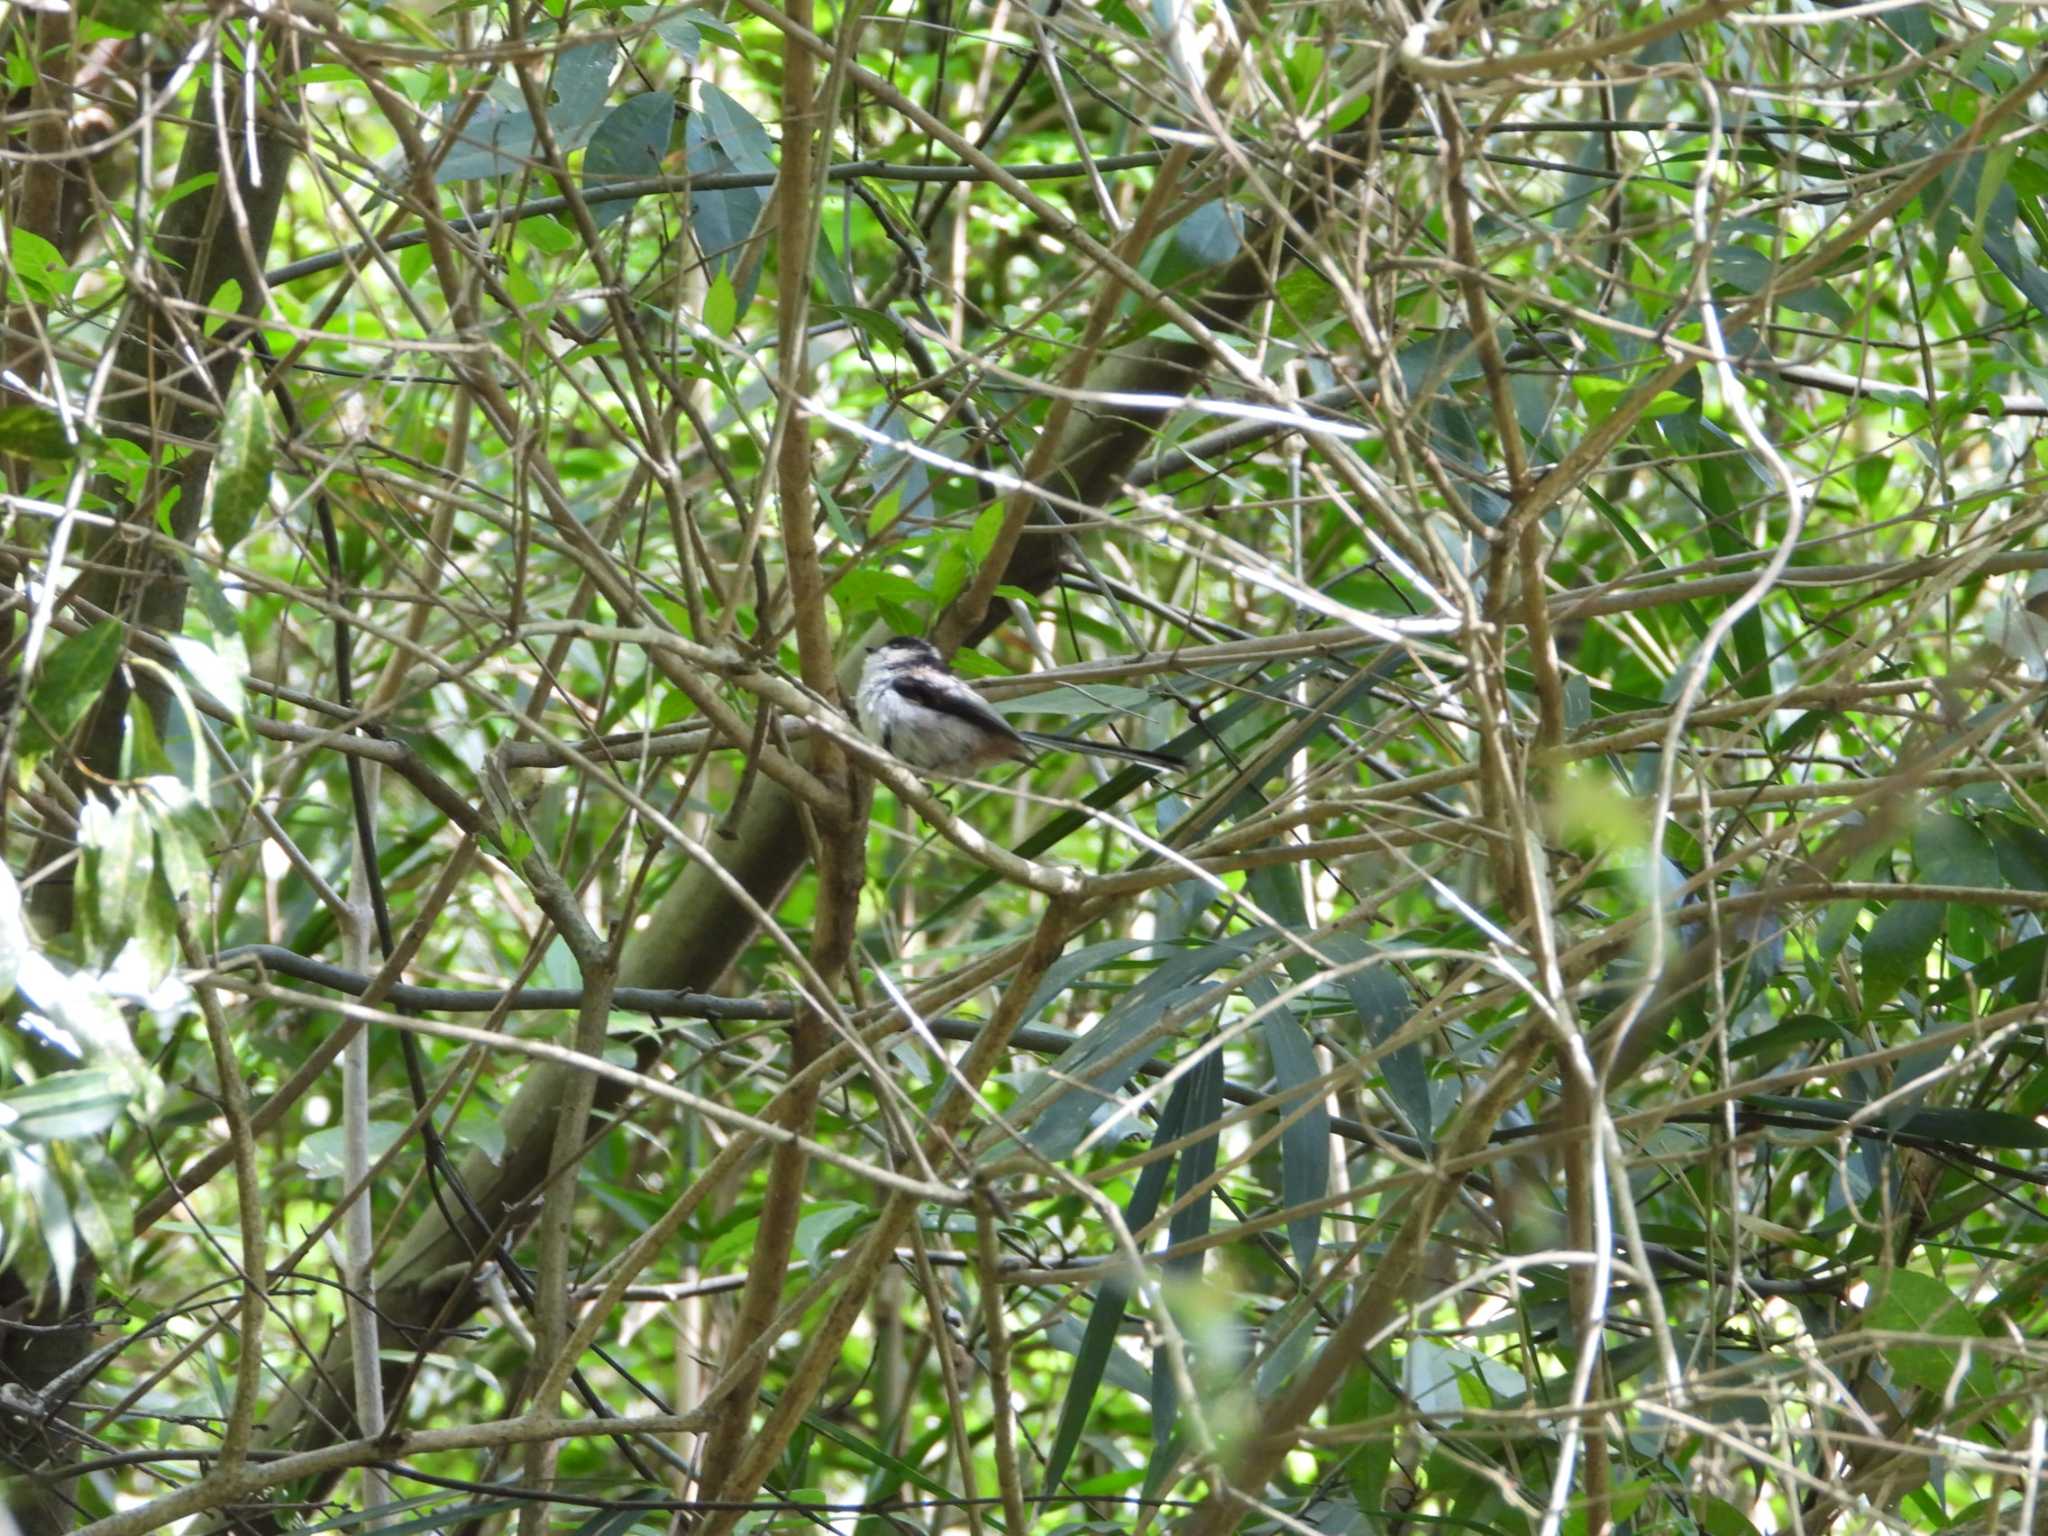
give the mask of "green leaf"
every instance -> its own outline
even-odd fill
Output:
[[[953,601],[966,586],[973,573],[961,540],[956,540],[945,545],[939,550],[931,576],[931,597],[936,609],[942,610]]]
[[[737,322],[737,296],[727,268],[719,267],[706,291],[703,319],[707,329],[720,338],[730,337]]]
[[[505,269],[504,280],[507,291],[521,310],[543,311],[551,306],[548,294],[524,263],[510,265]]]
[[[239,369],[229,394],[219,450],[207,491],[207,517],[223,555],[228,555],[249,531],[259,513],[267,508],[276,453],[256,368]]]
[[[899,1481],[942,1499],[951,1499],[952,1491],[913,1464],[891,1454],[884,1448],[823,1416],[807,1415],[804,1424],[820,1438],[840,1446],[879,1471],[886,1472]]]
[[[231,278],[221,284],[207,304],[208,313],[203,326],[204,334],[210,337],[215,335],[224,324],[239,317],[239,308],[242,298],[242,287],[238,280]]]
[[[1854,323],[1854,310],[1827,283],[1817,282],[1790,294],[1780,296],[1778,302],[1786,309],[1796,312],[1813,314],[1845,327]]]
[[[160,29],[162,5],[159,0],[88,0],[81,11],[85,18],[115,34],[126,35],[155,32]]]
[[[1868,1101],[1753,1095],[1742,1100],[1747,1105],[1839,1123],[1855,1122],[1900,1135],[1982,1149],[2048,1149],[2048,1128],[2027,1116],[1989,1110],[1940,1106],[1890,1105],[1874,1112]]]
[[[433,178],[436,184],[518,173],[533,150],[536,134],[532,116],[522,107],[487,99],[472,113],[436,167]]]
[[[14,298],[47,304],[69,289],[73,276],[59,249],[46,238],[16,223],[9,231],[10,285]]]
[[[20,889],[10,868],[0,861],[0,1003],[12,996],[23,960],[29,951],[31,940],[24,921]]]
[[[576,248],[578,241],[574,231],[553,216],[540,215],[520,221],[517,233],[534,249],[548,255],[559,255]]]
[[[1025,1098],[1045,1106],[1025,1139],[1049,1160],[1065,1159],[1106,1118],[1117,1114],[1115,1096],[1159,1046],[1143,1052],[1133,1048],[1166,1011],[1190,1006],[1211,994],[1220,1002],[1222,988],[1208,979],[1213,972],[1238,960],[1264,937],[1261,930],[1174,951],[1079,1040],[1026,1085]],[[1010,1143],[998,1142],[994,1155],[1001,1155]],[[1122,1122],[1135,1132],[1136,1123],[1127,1119]]]
[[[1764,1065],[1783,1059],[1796,1047],[1819,1041],[1834,1045],[1853,1039],[1843,1025],[1832,1019],[1812,1014],[1797,1014],[1784,1019],[1773,1027],[1729,1045],[1728,1052],[1731,1061],[1759,1059]]]
[[[78,1258],[78,1236],[68,1197],[56,1166],[54,1152],[33,1159],[13,1158],[18,1182],[25,1185],[34,1209],[34,1229],[41,1240],[41,1252],[60,1298],[68,1297]],[[32,1283],[40,1283],[42,1277],[39,1273]]]
[[[796,1251],[815,1265],[821,1263],[821,1255],[844,1245],[849,1237],[874,1219],[876,1212],[873,1206],[847,1201],[826,1201],[809,1204],[799,1217],[794,1239]]]
[[[1189,1250],[1162,1261],[1164,1299],[1197,1368],[1197,1381],[1215,1373],[1199,1369],[1213,1359],[1219,1313],[1214,1304],[1218,1294],[1198,1283],[1205,1257],[1200,1242],[1209,1233],[1215,1192],[1211,1186],[1217,1160],[1224,1079],[1221,1051],[1206,1045],[1185,1080],[1191,1086],[1182,1135],[1199,1130],[1207,1132],[1178,1154],[1175,1187],[1175,1205],[1168,1222],[1168,1242],[1172,1248]],[[1144,1486],[1148,1497],[1162,1490],[1178,1453],[1180,1384],[1165,1349],[1154,1352],[1151,1401],[1153,1450]]]
[[[886,311],[840,302],[821,302],[813,305],[813,313],[821,319],[841,319],[860,329],[875,346],[886,349],[900,348],[903,343],[903,330],[895,317]]]
[[[1998,857],[1989,840],[1970,820],[1953,814],[1932,814],[1921,817],[1914,830],[1913,849],[1916,868],[1921,879],[1926,883],[1996,889],[2005,887]]]
[[[444,1490],[412,1498],[385,1502],[318,1523],[295,1528],[304,1536],[331,1531],[350,1531],[374,1525],[378,1536],[412,1536],[421,1532],[458,1530],[472,1522],[483,1522],[493,1515],[523,1508],[527,1500],[484,1500],[448,1507],[405,1522],[391,1523],[393,1514],[446,1502],[452,1495]]]
[[[607,183],[651,177],[659,173],[668,149],[676,111],[675,98],[665,91],[649,91],[631,97],[610,111],[592,134],[581,168],[585,192],[600,190]],[[589,207],[593,221],[600,230],[628,217],[638,198],[598,202]]]
[[[2048,836],[2032,827],[2001,816],[1989,816],[1980,829],[1986,834],[1996,850],[2002,882],[2012,888],[2033,891],[2048,891]]]
[[[1604,520],[1629,546],[1643,566],[1652,569],[1664,569],[1667,563],[1661,559],[1624,511],[1589,485],[1582,488],[1589,502]],[[1710,623],[1690,600],[1679,599],[1668,605],[1677,610],[1697,638],[1705,639]]]
[[[182,781],[167,774],[152,776],[144,786],[143,806],[156,839],[158,867],[171,888],[190,901],[203,896],[214,873],[208,849],[220,839],[206,805]]]
[[[1868,1331],[1916,1335],[1931,1335],[1958,1340],[1983,1339],[1984,1333],[1972,1309],[1938,1279],[1907,1269],[1893,1269],[1875,1284],[1873,1297],[1864,1310],[1863,1324]],[[1954,1344],[1900,1342],[1884,1345],[1882,1355],[1894,1374],[1906,1383],[1943,1394],[1955,1383],[1974,1388],[1971,1378],[1987,1370],[1990,1361],[1983,1354],[1971,1355]]]
[[[856,611],[871,607],[885,597],[901,603],[920,603],[929,596],[916,582],[895,572],[866,566],[858,566],[846,570],[832,586],[833,599],[845,611]]]
[[[1242,215],[1223,200],[1213,199],[1197,206],[1174,228],[1172,235],[1173,254],[1184,271],[1217,266],[1232,259],[1243,246]]]
[[[575,42],[554,54],[554,67],[549,83],[550,104],[545,116],[558,146],[564,151],[588,143],[600,121],[619,53],[616,41],[601,37],[591,41]]]
[[[1944,910],[1942,902],[1902,901],[1891,904],[1880,916],[1862,942],[1863,1009],[1867,1018],[1899,994],[1908,983],[1922,980],[1925,958],[1942,929]]]
[[[1384,1345],[1363,1362],[1371,1368],[1354,1371],[1333,1400],[1329,1411],[1332,1424],[1357,1425],[1376,1422],[1386,1424],[1397,1416],[1402,1406],[1391,1384],[1399,1370]],[[1376,1435],[1364,1434],[1345,1464],[1345,1476],[1354,1501],[1361,1510],[1380,1513],[1385,1505],[1386,1484],[1393,1465],[1394,1431],[1388,1430]]]
[[[1612,1522],[1610,1529],[1636,1529],[1629,1518],[1652,1490],[1654,1485],[1646,1479],[1614,1487],[1605,1503]],[[1589,1499],[1573,1498],[1559,1524],[1560,1536],[1588,1536],[1590,1521]]]
[[[139,1097],[145,1110],[152,1109],[161,1095],[161,1085],[152,1068],[141,1058],[122,1012],[98,977],[88,972],[65,973],[37,949],[25,955],[17,979],[18,990],[33,1011],[30,1027],[72,1056],[115,1072],[130,1094]]]
[[[105,1069],[87,1068],[50,1074],[38,1081],[0,1093],[0,1139],[32,1144],[96,1135],[113,1125],[131,1096],[116,1074]]]
[[[1151,1381],[1149,1372],[1127,1350],[1111,1345],[1101,1378],[1111,1385],[1140,1398],[1149,1397]],[[1063,1316],[1053,1320],[1042,1335],[1047,1344],[1079,1360],[1089,1347],[1084,1326],[1073,1317]]]
[[[240,715],[247,709],[244,682],[249,670],[248,658],[238,635],[228,637],[230,643],[223,645],[218,636],[209,641],[183,635],[171,637],[168,644],[195,684],[218,702]]]
[[[1042,1490],[1055,1493],[1093,1411],[1097,1391],[1110,1365],[1131,1289],[1121,1277],[1104,1281],[1092,1308],[1047,1457]],[[1124,1214],[1127,1230],[1140,1230],[1154,1220],[1173,1159],[1169,1156],[1155,1156],[1143,1166]],[[1175,1085],[1161,1114],[1151,1143],[1155,1150],[1181,1139],[1192,1091],[1192,1076],[1183,1076]]]
[[[854,284],[829,236],[821,229],[815,244],[813,268],[818,284],[832,304],[850,309],[857,309],[857,296]]]
[[[209,189],[218,183],[219,177],[216,171],[207,171],[195,175],[179,183],[157,200],[156,207],[159,214],[175,203],[198,192]],[[298,77],[303,82],[307,76],[303,70]]]
[[[133,1181],[93,1142],[76,1140],[60,1149],[68,1165],[67,1182],[73,1199],[74,1215],[79,1234],[89,1249],[99,1258],[116,1286],[129,1283],[129,1253],[134,1245],[133,1230],[135,1187]]]
[[[610,1510],[591,1516],[571,1531],[569,1536],[626,1536],[636,1528],[649,1525],[646,1510],[629,1506],[624,1508]],[[791,1501],[826,1502],[828,1496],[821,1490],[792,1490],[786,1495]],[[645,1487],[628,1491],[623,1498],[661,1498],[669,1491],[660,1487]],[[437,1521],[443,1530],[453,1528],[452,1522]]]
[[[108,619],[57,643],[44,659],[18,738],[15,766],[25,784],[34,765],[72,734],[104,693],[121,658],[125,632],[120,622]]]
[[[1934,990],[1929,1000],[1936,1007],[1946,1006],[1972,990],[2002,989],[2007,982],[2019,983],[2005,1002],[2038,1001],[2048,993],[2048,936],[2037,936],[1996,950],[1977,963],[1953,975]]]
[[[995,709],[1006,715],[1054,716],[1071,719],[1102,716],[1113,713],[1137,713],[1155,703],[1155,696],[1149,689],[1111,684],[1062,685],[1037,693],[992,702]]]
[[[1982,253],[1993,208],[2006,186],[2007,178],[2017,155],[2016,146],[2007,145],[1984,150],[1978,169],[1973,207],[1970,222],[1971,234],[1965,248],[1967,256],[1973,263]]]
[[[1406,984],[1388,963],[1371,963],[1377,947],[1349,933],[1327,935],[1315,945],[1333,966],[1351,967],[1340,981],[1357,1014],[1367,1042],[1377,1047],[1401,1029],[1415,1010]],[[1434,1113],[1426,1062],[1420,1044],[1411,1041],[1380,1059],[1389,1101],[1416,1136],[1426,1141],[1434,1136]]]
[[[153,956],[164,956],[166,945],[175,954],[175,936],[154,933],[147,890],[154,872],[154,842],[137,796],[130,793],[111,806],[97,797],[88,798],[80,812],[78,826],[82,877],[77,884],[78,909],[89,950],[104,964],[111,963],[130,939],[138,939]],[[163,972],[152,967],[152,981]]]
[[[297,1150],[298,1161],[309,1176],[319,1179],[338,1179],[345,1175],[343,1127],[335,1126],[311,1132],[300,1139]],[[396,1143],[406,1128],[405,1122],[372,1120],[366,1125],[368,1154],[373,1163]]]
[[[701,36],[697,22],[702,13],[692,11],[672,12],[663,6],[630,7],[628,13],[638,19],[648,15],[655,16],[653,29],[666,45],[689,63],[697,62],[701,47]]]
[[[1284,1007],[1274,1007],[1263,1020],[1262,1032],[1281,1093],[1274,1107],[1280,1115],[1296,1117],[1281,1131],[1282,1204],[1291,1207],[1322,1199],[1329,1191],[1330,1146],[1328,1109],[1323,1098],[1317,1095],[1305,1113],[1298,1113],[1320,1072],[1309,1034],[1292,1011]],[[1314,1265],[1322,1217],[1311,1212],[1291,1219],[1287,1229],[1297,1268],[1305,1277]],[[1257,1006],[1267,1006],[1279,993],[1271,979],[1261,976],[1247,983],[1244,994]]]
[[[1596,424],[1610,417],[1636,385],[1634,381],[1589,375],[1575,375],[1571,381],[1573,390],[1586,406],[1591,420]],[[1695,407],[1696,401],[1669,390],[1660,392],[1640,415],[1640,419],[1650,419],[1682,413]]]
[[[67,433],[64,421],[53,411],[35,405],[17,404],[0,408],[0,452],[30,458],[66,460],[74,457],[80,444],[94,441],[81,427],[78,443]]]
[[[990,504],[978,515],[967,536],[966,551],[970,562],[977,570],[984,563],[1001,531],[1005,517],[1005,505],[999,501]]]
[[[692,176],[710,176],[737,172],[766,175],[774,171],[773,144],[765,129],[738,101],[714,85],[702,82],[698,89],[698,109],[685,118],[686,166]],[[714,269],[730,269],[739,258],[771,193],[765,186],[713,189],[692,192],[689,204],[690,230],[701,254]],[[752,296],[759,270],[751,263],[735,284],[742,313]]]
[[[489,98],[470,114],[450,150],[440,159],[433,177],[437,184],[520,173],[535,152],[538,134],[532,116],[523,105]],[[608,38],[562,48],[556,55],[548,92],[552,103],[545,114],[557,149],[564,153],[588,144],[606,99],[610,75],[617,59],[617,44]]]
[[[1707,512],[1706,529],[1709,543],[1718,557],[1747,556],[1754,552],[1741,527],[1742,509],[1724,458],[1712,451],[1716,444],[1732,445],[1725,435],[1704,420],[1696,421],[1696,431],[1704,437],[1709,451],[1696,458],[1694,467],[1701,498]],[[1746,697],[1764,697],[1770,692],[1769,655],[1761,613],[1753,608],[1735,623],[1732,638],[1738,664],[1729,677]],[[1724,674],[1730,674],[1723,659],[1719,658]]]
[[[1703,1536],[1759,1536],[1755,1526],[1741,1510],[1726,1501],[1707,1495],[1692,1495],[1688,1498]]]

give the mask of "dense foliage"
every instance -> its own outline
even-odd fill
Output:
[[[0,1442],[18,1529],[925,1530],[1567,1534],[2031,1529],[2048,1447],[2042,1148],[2048,1030],[2047,454],[2048,69],[2037,12],[2015,7],[1214,4],[450,5],[39,0],[4,17],[5,862],[0,877]],[[869,644],[927,634],[1019,724],[1173,752],[1173,773],[1058,752],[966,784],[926,783],[858,736],[844,710]]]

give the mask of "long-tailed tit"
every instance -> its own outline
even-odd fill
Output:
[[[1163,770],[1183,766],[1178,758],[1124,746],[1017,730],[966,684],[952,674],[935,648],[915,637],[896,637],[870,649],[855,698],[860,722],[869,738],[913,767],[929,772],[964,775],[998,760],[1031,761],[1037,748],[1048,747],[1122,759]]]

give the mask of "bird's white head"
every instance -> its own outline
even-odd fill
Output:
[[[926,641],[912,636],[897,636],[868,648],[859,686],[861,695],[867,695],[893,677],[917,668],[943,666],[937,650]]]
[[[940,664],[939,651],[928,642],[920,638],[909,636],[897,636],[869,648],[867,665],[869,669],[917,664]]]

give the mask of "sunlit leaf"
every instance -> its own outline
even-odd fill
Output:
[[[344,1130],[338,1126],[309,1133],[298,1140],[298,1162],[309,1176],[318,1179],[338,1179],[345,1175]],[[394,1145],[405,1130],[404,1122],[372,1120],[366,1125],[368,1157],[372,1164]]]
[[[114,1072],[88,1068],[54,1073],[33,1083],[0,1092],[0,1137],[28,1144],[96,1135],[114,1123],[131,1097]]]

